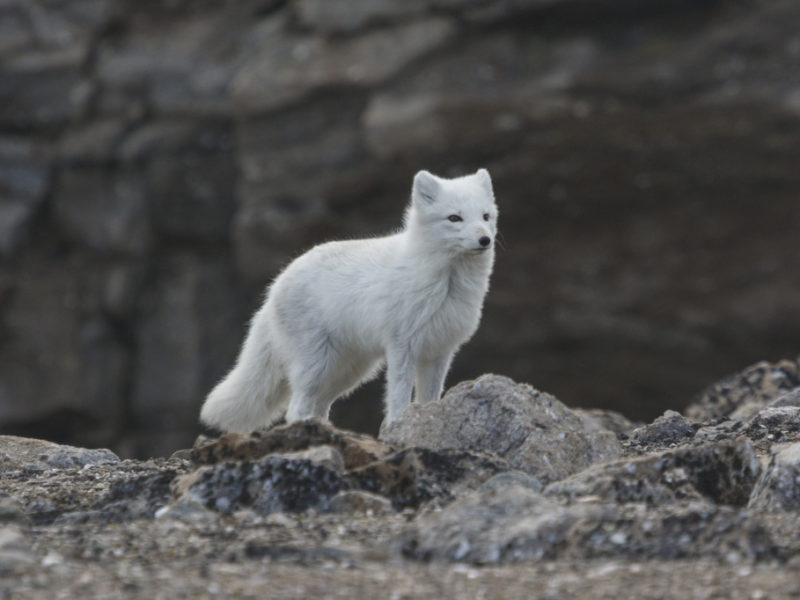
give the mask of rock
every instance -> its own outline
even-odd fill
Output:
[[[713,557],[730,561],[775,558],[782,552],[760,522],[745,511],[698,502],[645,511],[641,505],[616,506],[590,503],[563,505],[522,486],[513,485],[500,488],[476,491],[454,502],[439,512],[425,515],[398,537],[397,548],[404,557],[427,561],[459,561],[485,565],[559,559],[584,560],[594,558],[633,557],[667,560],[695,557]]]
[[[752,440],[760,440],[765,438],[771,442],[786,442],[800,439],[800,406],[781,406],[775,407],[771,405],[759,411],[748,423],[744,433]]]
[[[11,523],[28,524],[28,518],[24,511],[23,507],[11,496],[0,496],[0,524]]]
[[[32,470],[38,470],[50,468],[65,468],[113,462],[117,462],[119,458],[110,450],[102,449],[89,449],[57,444],[42,440],[3,435],[0,439],[0,472],[4,472],[21,469]]]
[[[163,506],[155,511],[154,516],[157,519],[174,519],[189,523],[205,523],[216,520],[219,515],[195,500],[187,498],[181,498],[171,503]]]
[[[105,273],[102,266],[83,254],[61,254],[62,259],[58,264],[50,262],[46,252],[28,251],[23,253],[22,264],[15,267],[26,275],[15,279],[13,287],[5,288],[6,281],[0,282],[0,295],[4,298],[2,310],[6,325],[0,349],[0,432],[29,435],[34,430],[45,436],[80,445],[104,446],[113,444],[122,424],[125,406],[110,399],[123,397],[128,384],[129,355],[121,333],[102,312]]]
[[[35,210],[31,203],[26,202],[14,201],[9,202],[4,201],[0,203],[0,255],[7,256],[11,254],[26,239],[34,214]]]
[[[184,473],[188,464],[182,461],[121,461],[108,450],[91,450],[60,445],[40,440],[0,435],[0,445],[3,449],[0,453],[0,496],[11,496],[24,513],[23,519],[37,526],[59,526],[118,523],[152,518],[156,510],[167,503],[171,497],[170,484],[176,475]]]
[[[173,432],[179,429],[187,430],[187,436],[194,432],[200,401],[229,368],[235,358],[240,340],[227,336],[228,330],[237,330],[239,338],[245,333],[241,296],[229,264],[217,258],[201,259],[189,253],[182,252],[175,255],[162,256],[155,276],[156,282],[142,299],[138,316],[140,324],[137,330],[135,363],[132,378],[132,414],[138,426],[161,432]]]
[[[126,119],[108,117],[87,123],[81,126],[69,129],[62,134],[58,143],[57,154],[59,161],[71,165],[108,163],[112,158],[129,125]]]
[[[140,256],[149,250],[152,242],[152,232],[148,217],[147,191],[142,185],[142,177],[134,172],[114,175],[100,169],[69,169],[61,174],[55,189],[53,210],[57,225],[71,241],[99,252],[116,252],[126,255]]]
[[[437,451],[425,448],[408,448],[366,465],[352,470],[346,475],[354,487],[383,495],[390,499],[395,509],[417,508],[431,501],[446,502],[467,490],[476,488],[492,476],[509,469],[508,463],[496,457],[468,451],[456,451],[444,449]]]
[[[97,48],[97,76],[105,89],[125,91],[145,88],[148,102],[160,115],[187,114],[203,117],[224,114],[229,111],[227,92],[238,58],[236,33],[241,30],[240,20],[252,18],[246,8],[240,11],[221,6],[210,6],[186,15],[177,22],[158,14],[158,10],[142,11],[137,19],[131,19],[131,25],[112,38],[104,38]]]
[[[231,85],[231,98],[240,116],[275,110],[303,98],[316,90],[340,86],[365,86],[378,84],[395,74],[412,61],[442,45],[455,33],[450,21],[438,18],[430,18],[402,25],[389,29],[372,31],[351,39],[324,39],[316,37],[289,37],[272,34],[265,36],[265,44],[253,52],[239,69]]]
[[[332,497],[328,505],[329,512],[349,514],[358,513],[364,513],[370,515],[385,515],[392,514],[394,510],[390,501],[385,497],[375,494],[359,490],[344,490]]]
[[[576,499],[581,498],[620,503],[641,502],[651,504],[663,504],[686,499],[709,501],[719,504],[742,506],[747,503],[762,467],[747,439],[740,439],[649,454],[640,458],[627,459],[596,465],[563,480],[552,483],[545,490],[546,495]]]
[[[337,493],[350,487],[348,483],[342,476],[326,467],[308,460],[297,460],[269,456],[259,460],[222,463],[217,465],[201,467],[194,472],[177,480],[174,486],[175,495],[179,498],[198,502],[210,509],[224,513],[231,513],[241,509],[249,509],[260,515],[266,515],[275,512],[302,512],[310,509],[327,510],[330,501]]]
[[[312,420],[308,420],[277,426],[267,430],[259,430],[249,434],[227,433],[217,438],[211,439],[200,436],[191,452],[192,461],[200,465],[209,465],[226,461],[257,460],[274,453],[283,454],[299,452],[321,446],[328,446],[338,451],[347,469],[353,469],[376,462],[393,451],[392,447],[376,440],[370,436],[338,430],[329,423]]]
[[[289,261],[298,245],[309,246],[318,243],[325,230],[338,237],[363,235],[366,227],[375,227],[375,223],[363,222],[359,220],[346,221],[340,231],[332,232],[340,220],[335,206],[326,206],[328,182],[342,176],[343,170],[363,157],[363,143],[356,127],[363,107],[363,100],[345,94],[331,93],[314,102],[302,104],[277,114],[268,114],[239,121],[236,133],[242,156],[239,163],[242,181],[238,196],[240,204],[232,227],[238,270],[250,281],[261,283],[269,279]],[[391,224],[396,225],[403,207],[399,202]]]
[[[198,465],[226,465],[230,468],[244,470],[248,467],[234,465],[256,463],[269,459],[281,460],[304,465],[308,463],[325,468],[346,482],[344,489],[360,490],[386,497],[397,510],[418,507],[430,501],[446,502],[464,490],[476,488],[493,475],[508,470],[508,463],[497,457],[476,452],[417,448],[396,449],[367,436],[339,430],[324,422],[307,420],[247,434],[227,433],[216,439],[199,439],[192,451],[192,460]],[[327,507],[329,498],[323,493],[315,506],[323,510]],[[307,499],[300,503],[304,506],[315,504]],[[305,483],[299,483],[298,488],[305,489]]]
[[[683,442],[694,437],[697,428],[691,422],[675,411],[668,410],[651,424],[634,429],[630,436],[634,443],[650,446],[665,447]]]
[[[598,431],[607,430],[611,431],[619,436],[621,434],[626,435],[642,424],[631,420],[621,414],[611,410],[599,409],[588,409],[572,408],[571,411],[581,417],[587,429],[591,431]]]
[[[787,360],[774,363],[763,361],[750,366],[739,373],[733,374],[710,386],[705,390],[686,408],[685,413],[688,417],[700,421],[722,416],[730,416],[737,419],[744,420],[754,415],[762,408],[788,391],[800,387],[800,360]]]
[[[18,59],[16,64],[7,62],[3,66],[0,79],[0,102],[5,107],[0,117],[0,124],[4,129],[13,131],[22,128],[46,130],[80,118],[86,113],[93,89],[90,82],[84,77],[79,64],[83,59],[82,53],[80,49],[72,54],[59,53],[48,55],[28,54],[28,60]]]
[[[0,525],[0,576],[5,577],[11,575],[27,566],[32,565],[35,561],[35,556],[31,550],[30,546],[19,527],[15,525]]]
[[[119,522],[146,518],[151,520],[160,508],[167,504],[171,497],[171,486],[173,481],[183,471],[176,468],[163,468],[139,475],[131,475],[120,478],[112,482],[107,492],[85,512],[79,511],[70,512],[57,518],[60,523],[78,523],[90,520],[104,522]]]
[[[773,407],[784,407],[791,406],[796,407],[800,406],[800,386],[792,390],[781,395],[768,406]]]
[[[28,239],[34,220],[38,216],[50,184],[50,172],[36,144],[28,143],[20,136],[0,136],[0,256],[11,256],[20,245]]]
[[[800,441],[778,447],[773,454],[769,463],[755,487],[750,498],[749,507],[761,510],[784,510],[795,511],[800,510]]]
[[[271,454],[275,457],[293,460],[306,460],[318,464],[338,473],[343,473],[345,466],[344,460],[340,452],[331,446],[327,445],[322,445],[295,452],[279,453]]]
[[[402,3],[397,3],[390,0],[350,0],[344,10],[342,6],[335,6],[323,0],[301,0],[293,4],[293,8],[299,21],[303,26],[327,33],[352,33],[362,29],[367,25],[376,23],[384,24],[424,13],[429,3],[424,0],[412,0]]]
[[[491,452],[507,460],[511,466],[547,482],[561,479],[594,463],[614,459],[621,454],[615,435],[608,431],[595,432],[587,430],[582,419],[550,395],[538,391],[526,384],[516,384],[507,377],[485,375],[473,381],[461,383],[448,391],[440,401],[422,405],[413,403],[391,424],[382,426],[379,438],[393,444],[421,446],[437,450],[450,449]]]
[[[483,564],[556,558],[569,530],[579,519],[602,515],[606,511],[596,506],[564,507],[526,487],[513,485],[478,491],[454,502],[440,512],[429,515],[421,519],[402,535],[399,541],[401,554],[406,557],[429,561],[438,560],[462,561]]]
[[[544,486],[538,479],[521,471],[513,470],[500,473],[488,479],[481,485],[480,489],[485,490],[491,490],[511,485],[518,485],[532,490],[535,492],[541,492]]]
[[[235,177],[235,164],[228,152],[219,155],[203,156],[170,157],[151,162],[148,175],[152,193],[151,198],[152,216],[156,229],[160,234],[181,240],[192,239],[205,242],[226,239],[229,234],[236,207],[234,192],[228,185]]]

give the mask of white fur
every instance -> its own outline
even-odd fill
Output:
[[[272,424],[285,413],[288,422],[313,417],[327,419],[331,404],[377,374],[385,363],[387,367],[386,419],[391,422],[410,403],[413,388],[417,402],[428,402],[439,399],[454,352],[477,330],[494,260],[497,212],[489,173],[484,168],[472,175],[454,179],[438,178],[423,170],[416,174],[402,231],[392,235],[371,239],[331,242],[318,245],[292,262],[273,282],[265,302],[253,318],[235,367],[211,392],[202,407],[201,421],[222,430],[247,431]],[[480,238],[491,240],[487,248],[481,248]],[[450,215],[458,215],[464,220],[451,223]]]

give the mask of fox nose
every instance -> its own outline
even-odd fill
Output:
[[[483,236],[478,240],[480,245],[484,247],[488,247],[491,243],[491,239],[487,236]]]

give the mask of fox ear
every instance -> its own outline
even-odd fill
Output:
[[[486,169],[482,168],[475,172],[475,174],[481,186],[491,195],[493,195],[493,190],[491,178],[489,173]]]
[[[436,199],[439,193],[440,185],[435,176],[425,170],[421,170],[415,175],[412,190],[412,197],[415,201],[419,200],[431,205]]]

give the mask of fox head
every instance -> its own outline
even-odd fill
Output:
[[[491,179],[487,169],[480,169],[473,174],[452,179],[438,177],[424,170],[420,171],[415,175],[412,188],[412,201],[406,216],[406,228],[440,248],[444,248],[454,254],[492,254],[496,236],[498,211],[495,202]]]

